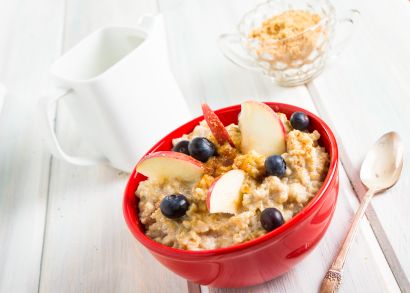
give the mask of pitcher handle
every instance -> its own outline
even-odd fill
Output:
[[[53,114],[56,107],[57,102],[73,90],[65,88],[57,88],[57,90],[44,95],[44,97],[40,99],[39,103],[39,107],[40,119],[43,137],[45,140],[47,145],[54,156],[72,164],[84,166],[87,166],[99,164],[105,164],[109,161],[104,157],[98,156],[92,157],[88,157],[72,156],[66,153],[63,149],[56,135],[54,127],[53,118]]]
[[[221,50],[225,57],[233,63],[245,69],[256,71],[261,71],[260,67],[255,65],[255,61],[245,55],[244,52],[238,54],[237,50],[233,49],[233,45],[239,47],[240,43],[240,36],[236,34],[221,34],[218,39],[218,43]]]

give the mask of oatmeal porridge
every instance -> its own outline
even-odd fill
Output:
[[[165,152],[164,156],[171,156],[175,152],[179,152],[175,160],[184,159],[191,160],[194,176],[185,177],[183,173],[178,177],[174,171],[170,176],[154,176],[147,172],[149,178],[139,184],[136,194],[139,198],[139,217],[146,230],[146,235],[157,242],[176,248],[194,250],[212,249],[230,246],[259,237],[288,221],[304,207],[320,189],[327,174],[329,162],[329,156],[324,147],[320,146],[318,142],[320,135],[316,130],[308,131],[309,118],[303,112],[295,112],[289,120],[283,113],[276,113],[264,104],[255,102],[244,102],[242,106],[242,112],[238,124],[230,124],[224,128],[213,112],[204,113],[205,119],[191,132],[173,140],[173,152]],[[264,133],[251,133],[253,123],[262,123],[270,133],[276,133],[272,140],[272,151],[265,152],[257,145],[243,153],[243,146],[248,140],[257,141]],[[166,168],[178,168],[170,159],[167,164],[160,168],[152,162],[154,172],[167,172]],[[268,137],[259,144],[269,144]],[[273,127],[267,126],[270,120]]]

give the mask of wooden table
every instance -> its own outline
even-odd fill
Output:
[[[293,88],[280,88],[263,76],[237,68],[223,57],[216,44],[218,34],[233,31],[242,14],[261,1],[209,0],[26,0],[12,1],[2,0],[0,4],[0,79],[9,90],[0,119],[0,292],[208,292],[315,292],[345,233],[364,189],[359,180],[358,171],[366,150],[383,133],[392,130],[399,131],[406,145],[406,157],[410,157],[410,37],[410,3],[405,0],[355,0],[334,1],[338,11],[356,7],[362,12],[361,22],[349,46],[340,57],[333,61],[317,79],[307,85]],[[341,155],[341,184],[339,200],[331,226],[318,247],[292,271],[263,285],[239,290],[219,290],[190,284],[159,265],[147,251],[135,241],[125,226],[121,211],[122,192],[128,175],[108,167],[76,167],[51,157],[39,135],[37,121],[37,102],[41,94],[52,85],[47,72],[52,61],[98,27],[108,24],[135,25],[140,14],[162,12],[165,17],[171,65],[194,115],[199,114],[199,100],[204,99],[214,108],[235,104],[250,98],[296,104],[316,112],[328,122],[337,134]],[[345,267],[344,279],[340,292],[410,292],[410,168],[406,160],[401,181],[384,195],[374,199],[361,226]],[[88,146],[77,138],[74,124],[63,102],[56,111],[56,127],[59,137],[70,152],[85,153]]]

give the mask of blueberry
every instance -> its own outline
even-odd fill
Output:
[[[188,150],[188,146],[189,142],[188,140],[183,140],[179,142],[173,147],[172,151],[187,154],[185,155],[190,155]]]
[[[262,211],[262,212],[260,216],[260,221],[262,225],[263,228],[267,231],[271,231],[275,229],[284,224],[284,220],[282,215],[280,211],[278,209],[274,208],[267,208]]]
[[[188,148],[190,155],[194,158],[202,162],[206,162],[210,157],[216,154],[216,149],[213,143],[207,139],[203,137],[196,137],[189,143]]]
[[[181,217],[185,214],[189,207],[189,203],[187,199],[184,195],[180,194],[171,194],[173,195],[168,195],[164,197],[160,204],[160,209],[163,215],[168,218],[173,219],[175,219]]]
[[[291,115],[290,122],[293,128],[298,130],[302,131],[306,130],[309,126],[309,118],[305,113],[301,112],[295,112]]]
[[[279,155],[273,155],[266,158],[265,163],[265,167],[266,173],[270,176],[276,176],[281,177],[285,174],[286,168],[286,163],[283,158]]]

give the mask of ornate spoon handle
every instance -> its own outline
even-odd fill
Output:
[[[336,292],[339,287],[341,283],[343,267],[348,253],[352,243],[357,233],[360,221],[366,210],[375,192],[369,189],[363,198],[359,207],[353,219],[352,223],[340,249],[332,264],[330,268],[326,274],[321,284],[320,293],[331,293]]]

